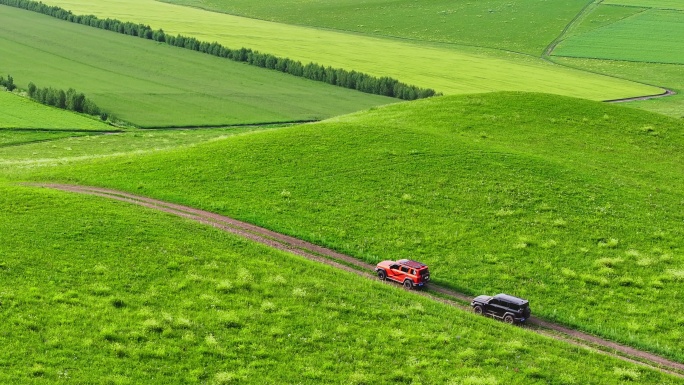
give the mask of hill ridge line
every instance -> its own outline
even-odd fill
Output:
[[[23,183],[23,185],[97,196],[126,202],[161,211],[211,226],[259,243],[368,278],[376,279],[373,270],[374,266],[351,256],[296,238],[226,216],[186,206],[106,188],[53,183]],[[617,343],[532,316],[528,321],[533,327],[529,329],[539,334],[579,346],[632,363],[670,374],[684,379],[684,363],[676,362],[655,354]],[[415,291],[416,294],[465,310],[470,308],[458,302],[470,302],[472,297],[454,290],[430,283],[427,291]]]

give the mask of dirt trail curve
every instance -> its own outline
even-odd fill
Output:
[[[636,101],[641,101],[659,98],[670,96],[677,93],[673,91],[665,88],[665,92],[660,94],[654,95],[642,96],[626,98],[609,100],[605,100],[604,102],[609,103],[618,103]]]
[[[59,184],[30,184],[36,186],[98,196],[131,203],[162,211],[215,227],[251,240],[362,276],[375,279],[374,266],[357,259],[311,243],[221,215],[184,206],[104,188]],[[539,333],[631,362],[646,366],[684,378],[684,364],[666,359],[657,355],[619,344],[547,321],[532,317],[529,321],[529,328]],[[459,308],[468,309],[462,302],[470,302],[472,297],[431,283],[428,291],[416,291],[415,293]]]

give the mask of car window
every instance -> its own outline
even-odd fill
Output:
[[[499,300],[495,299],[491,299],[493,300],[490,300],[489,304],[492,305],[500,305],[500,304]]]
[[[412,275],[415,275],[415,270],[411,269],[409,269],[409,273]]]
[[[395,264],[393,265],[392,266],[391,264],[390,269],[394,269],[395,270],[399,268],[399,265]]]
[[[401,271],[406,273],[409,270],[408,267],[402,266],[401,269]]]

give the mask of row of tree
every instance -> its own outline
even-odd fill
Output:
[[[8,91],[12,91],[17,88],[16,87],[15,83],[14,85],[14,80],[12,76],[10,75],[9,74],[7,79],[4,79],[1,75],[0,78],[0,86],[5,87]]]
[[[101,111],[99,107],[97,106],[82,93],[77,92],[71,88],[66,91],[49,87],[43,88],[39,88],[32,82],[28,84],[27,95],[32,99],[43,104],[90,115],[99,116],[103,121],[108,118],[107,114]]]
[[[90,100],[82,93],[78,93],[73,88],[66,91],[50,88],[39,88],[32,82],[28,84],[27,93],[28,97],[40,103],[51,106],[91,115],[98,116],[103,120],[107,120],[109,116]],[[0,76],[0,86],[6,88],[9,92],[14,91],[17,87],[12,76],[8,75],[6,79]]]
[[[75,15],[69,11],[56,6],[51,6],[31,0],[0,0],[0,3],[41,13],[72,22],[148,39],[178,47],[189,49],[240,62],[244,62],[259,67],[266,68],[317,81],[325,82],[334,85],[357,90],[368,93],[409,100],[424,98],[436,95],[434,90],[408,85],[390,77],[376,77],[364,73],[337,68],[327,67],[314,63],[307,64],[287,58],[281,58],[270,54],[266,54],[246,48],[230,49],[217,42],[210,43],[181,35],[174,36],[165,33],[162,29],[154,30],[148,25],[125,22],[113,19],[100,19],[93,15]]]

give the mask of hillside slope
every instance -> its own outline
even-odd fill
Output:
[[[0,183],[0,281],[0,316],[4,321],[0,336],[0,381],[4,384],[43,384],[103,383],[124,384],[369,384],[399,383],[428,384],[619,384],[631,379],[642,384],[683,384],[684,380],[484,318],[374,280],[370,280],[237,238],[204,225],[124,203]],[[388,363],[403,362],[402,368],[387,368]]]
[[[539,94],[501,93],[463,97],[446,97],[385,107],[320,123],[234,137],[191,148],[139,157],[124,157],[41,171],[27,178],[34,180],[56,180],[117,188],[220,212],[342,250],[371,262],[389,258],[411,257],[430,263],[435,281],[471,294],[507,292],[530,298],[538,315],[684,361],[680,338],[684,302],[679,288],[684,277],[684,259],[682,255],[684,184],[682,122],[654,114],[569,98]]]

